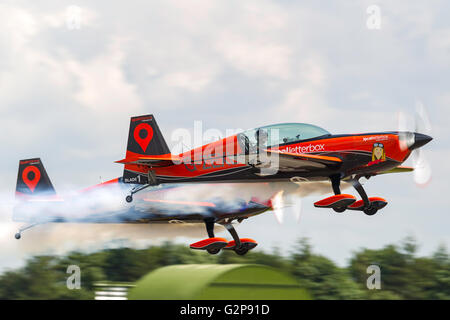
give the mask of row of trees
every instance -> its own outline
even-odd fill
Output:
[[[7,271],[0,276],[0,299],[94,299],[94,283],[100,281],[118,281],[133,282],[154,269],[164,266],[176,264],[189,264],[216,263],[220,264],[239,263],[253,263],[271,266],[288,273],[297,278],[301,286],[308,289],[315,299],[450,299],[450,260],[445,246],[440,246],[431,257],[416,257],[417,245],[415,239],[407,238],[400,246],[390,245],[378,250],[362,249],[354,253],[347,268],[342,268],[326,257],[314,253],[307,238],[301,238],[289,256],[285,257],[276,252],[268,253],[259,251],[251,252],[245,256],[239,256],[231,252],[226,251],[214,256],[168,242],[160,246],[153,246],[146,249],[133,249],[129,248],[111,249],[88,254],[74,252],[62,257],[54,256],[37,256],[28,260],[25,267],[14,271]],[[66,270],[69,265],[78,265],[81,270],[81,290],[69,290],[66,286],[67,275]],[[381,290],[367,290],[366,283],[368,276],[367,267],[375,264],[381,267]]]

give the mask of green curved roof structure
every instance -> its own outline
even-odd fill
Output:
[[[211,265],[178,265],[165,267],[154,270],[136,282],[136,286],[128,292],[128,299],[169,300],[238,300],[242,299],[250,300],[269,299],[267,300],[287,299],[291,300],[310,299],[310,295],[298,283],[294,278],[273,268],[261,265],[245,264]]]

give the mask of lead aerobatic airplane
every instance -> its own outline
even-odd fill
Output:
[[[153,115],[144,115],[131,118],[126,157],[116,162],[124,165],[123,182],[137,185],[126,198],[127,202],[133,202],[133,195],[148,187],[173,183],[216,183],[220,182],[235,183],[249,182],[302,181],[330,181],[335,195],[315,202],[315,206],[321,208],[331,208],[338,213],[347,210],[359,210],[368,215],[373,215],[386,206],[388,201],[380,197],[369,197],[360,183],[362,177],[369,178],[380,174],[413,171],[414,168],[401,166],[414,151],[432,140],[430,136],[416,132],[400,131],[334,135],[317,126],[303,123],[287,123],[270,125],[248,130],[216,141],[177,155],[171,154]],[[340,185],[342,180],[351,183],[360,196],[360,200],[349,194],[341,194]]]

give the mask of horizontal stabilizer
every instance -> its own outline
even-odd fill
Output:
[[[150,166],[162,166],[171,165],[175,162],[180,162],[181,158],[175,155],[169,154],[164,154],[166,155],[143,156],[133,156],[120,160],[116,161],[116,163],[127,164],[147,165]]]

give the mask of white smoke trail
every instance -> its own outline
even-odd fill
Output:
[[[121,223],[128,213],[129,207],[135,205],[124,202],[124,197],[127,192],[116,185],[77,195],[66,196],[65,201],[49,202],[36,202],[36,207],[29,207],[26,213],[32,216],[43,218],[50,216],[62,217],[71,223],[52,223],[39,225],[25,231],[20,240],[14,239],[14,234],[24,223],[12,223],[12,214],[14,202],[10,196],[0,196],[0,268],[4,265],[11,265],[13,260],[19,260],[28,255],[45,253],[58,254],[63,254],[73,250],[86,250],[91,251],[120,246],[141,247],[167,240],[174,240],[184,238],[202,239],[207,237],[204,225],[187,223],[177,224],[137,224]],[[205,184],[185,185],[181,188],[175,188],[161,192],[142,192],[139,197],[156,197],[160,199],[197,202],[213,201],[217,210],[233,210],[240,207],[243,201],[248,201],[254,197],[266,201],[282,189],[289,199],[298,199],[315,194],[325,194],[332,190],[329,182],[302,182],[299,186],[290,182],[280,183]],[[206,213],[209,206],[175,206],[180,214],[188,214],[195,210]],[[100,215],[98,219],[107,218],[111,223],[72,223],[75,221],[89,220],[100,212],[107,215]],[[223,227],[216,225],[216,234],[224,231]],[[171,213],[170,206],[167,213]],[[344,183],[343,188],[348,187]]]
[[[27,223],[23,222],[12,222],[14,205],[18,204],[10,197],[1,197],[2,206],[0,212],[0,256],[3,261],[24,256],[30,254],[61,254],[74,250],[98,250],[112,246],[122,246],[141,247],[167,240],[174,240],[182,238],[202,239],[208,237],[203,223],[138,224],[122,223],[129,210],[136,203],[129,204],[125,202],[124,198],[128,191],[122,189],[116,185],[111,185],[80,194],[75,193],[58,196],[65,201],[33,201],[15,213],[22,211],[26,218],[33,218],[37,221],[46,222],[49,217],[63,219],[68,223],[44,223],[24,231],[20,240],[14,239],[14,234]],[[159,192],[143,192],[136,195],[135,203],[142,198],[149,197],[170,200],[197,202],[204,202],[210,199],[214,200],[216,210],[234,210],[240,208],[242,201],[247,201],[254,197],[268,199],[274,192],[264,184],[222,184],[208,185],[194,184]],[[178,205],[170,207],[166,212],[170,215],[172,207],[179,214],[190,214],[194,209],[199,213],[206,213],[205,208],[201,206],[189,206]],[[106,219],[113,223],[73,223],[77,221],[88,221],[100,213],[98,220]],[[216,224],[215,233],[222,233],[225,228]]]
[[[11,196],[0,195],[0,269],[15,266],[29,255],[44,254],[63,254],[74,250],[93,251],[113,247],[145,247],[152,244],[157,244],[167,240],[177,240],[183,238],[202,239],[207,237],[204,224],[195,223],[167,224],[141,224],[121,223],[124,216],[126,216],[130,206],[124,199],[126,192],[117,188],[117,187],[108,187],[85,193],[62,197],[66,201],[44,202],[34,202],[24,208],[27,217],[34,217],[36,221],[46,222],[49,217],[55,217],[62,218],[71,223],[44,223],[24,231],[20,240],[15,240],[14,235],[19,229],[28,224],[24,222],[13,222],[13,210],[16,203]],[[88,221],[99,213],[103,213],[96,220],[106,219],[113,223],[73,223],[75,221]],[[216,225],[215,232],[219,233],[225,231],[222,226]]]

